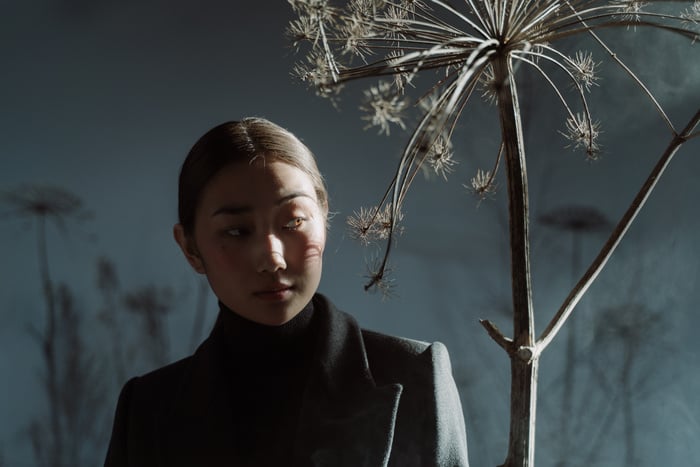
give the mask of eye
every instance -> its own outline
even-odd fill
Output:
[[[287,223],[284,227],[287,229],[292,230],[296,230],[301,227],[306,220],[305,218],[301,217],[295,217]]]

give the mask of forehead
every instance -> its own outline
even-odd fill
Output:
[[[235,203],[243,205],[258,206],[277,203],[280,199],[293,193],[297,193],[313,201],[318,202],[311,177],[300,169],[287,163],[272,159],[259,157],[249,163],[245,162],[234,163],[223,168],[213,177],[205,187],[202,194],[201,201],[203,207],[216,208],[216,204],[227,203]]]

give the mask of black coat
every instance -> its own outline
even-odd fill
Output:
[[[301,407],[299,425],[294,444],[296,452],[285,465],[326,467],[433,466],[467,466],[466,434],[459,396],[452,375],[447,349],[440,343],[429,344],[362,330],[352,317],[338,310],[321,294],[314,296],[314,312],[319,322],[320,338]],[[227,436],[233,422],[225,409],[230,403],[221,383],[221,359],[214,341],[220,333],[213,333],[191,356],[141,377],[131,379],[122,390],[117,406],[113,430],[105,467],[197,467],[230,465],[230,440]]]

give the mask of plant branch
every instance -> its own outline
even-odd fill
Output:
[[[513,353],[512,352],[513,346],[513,341],[509,338],[503,335],[503,334],[494,323],[488,320],[482,319],[481,318],[480,322],[487,332],[492,339],[509,354]]]
[[[578,18],[580,24],[586,28],[588,32],[595,40],[611,57],[614,61],[620,65],[623,69],[642,90],[651,101],[656,108],[662,118],[673,133],[677,134],[673,124],[654,95],[638,77],[617,55],[593,30],[568,1],[567,3],[571,9]]]
[[[689,136],[700,122],[700,108],[680,133],[674,136],[657,163],[605,244],[586,272],[567,297],[564,302],[538,340],[537,344],[542,351],[549,345],[584,294],[599,274],[612,255],[646,201],[678,149],[687,141]]]

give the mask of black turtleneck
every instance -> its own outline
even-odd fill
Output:
[[[230,440],[241,465],[274,465],[292,457],[303,393],[306,385],[315,339],[313,320],[313,307],[310,302],[300,313],[287,323],[277,326],[259,324],[242,317],[221,303],[216,326],[226,373],[225,378],[231,398],[232,415],[235,427],[235,439]]]

